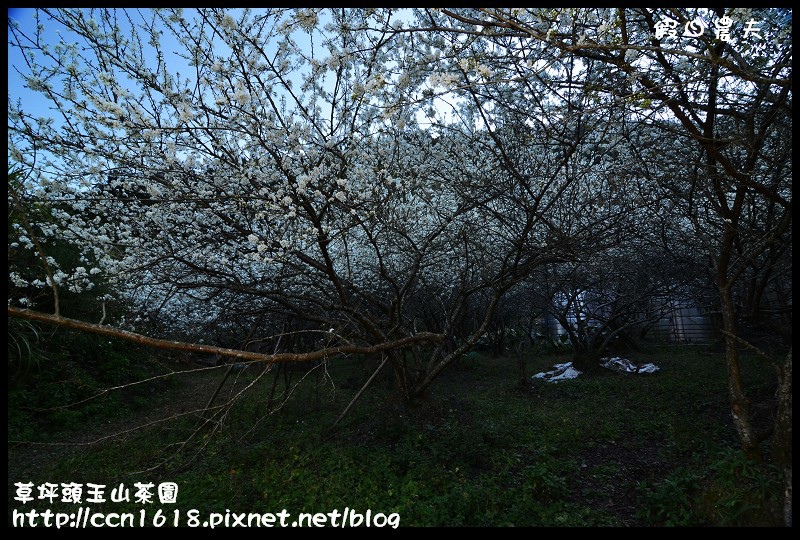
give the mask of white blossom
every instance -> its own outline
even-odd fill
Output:
[[[318,21],[316,13],[312,10],[302,10],[297,13],[297,18],[298,22],[302,28],[309,31],[314,29],[317,25]]]
[[[460,79],[459,75],[455,73],[438,72],[429,76],[428,80],[428,84],[432,86],[441,86],[447,88],[457,85]]]
[[[234,93],[233,98],[240,106],[246,105],[250,100],[250,95],[247,91],[239,89]]]
[[[10,280],[11,279],[15,286],[22,288],[26,287],[29,283],[17,273],[12,271],[9,275]]]
[[[489,67],[481,64],[476,67],[476,71],[483,77],[489,79],[494,73]]]
[[[220,22],[221,27],[230,30],[236,30],[236,22],[230,14],[225,14],[222,18]]]

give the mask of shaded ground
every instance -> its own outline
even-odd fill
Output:
[[[394,510],[403,516],[403,525],[677,525],[770,524],[774,505],[774,482],[756,469],[745,469],[736,459],[736,437],[729,420],[724,363],[719,355],[704,355],[688,349],[635,360],[656,362],[663,370],[655,374],[627,375],[601,370],[593,376],[557,384],[519,385],[515,359],[475,357],[447,371],[413,407],[396,400],[390,370],[383,371],[336,430],[330,428],[371,372],[357,358],[332,364],[325,378],[308,377],[279,414],[265,413],[274,379],[270,373],[228,416],[220,433],[205,441],[193,458],[167,471],[169,478],[182,484],[185,507],[267,511],[283,508],[323,511],[339,506]],[[9,449],[9,481],[36,480],[51,472],[71,480],[84,475],[109,481],[161,459],[172,445],[186,437],[198,422],[194,416],[188,421],[152,428],[92,446],[17,445]],[[223,371],[191,375],[126,419],[89,427],[58,441],[88,442],[159,419],[203,408],[222,377]],[[757,364],[747,364],[754,394],[769,381],[770,371]],[[528,374],[547,369],[564,358],[550,355],[528,359]],[[223,401],[232,394],[232,380],[219,395]],[[242,376],[236,389],[255,376],[251,373]]]
[[[87,451],[99,444],[110,441],[123,441],[135,433],[165,419],[192,413],[189,417],[196,417],[193,411],[203,410],[224,375],[224,368],[176,377],[174,385],[170,386],[168,395],[153,395],[148,406],[132,411],[129,416],[114,420],[100,421],[87,424],[80,430],[57,434],[51,442],[9,444],[8,453],[8,469],[9,479],[21,479],[39,476],[40,471],[53,463],[67,458],[78,453]],[[186,365],[178,368],[187,369]]]

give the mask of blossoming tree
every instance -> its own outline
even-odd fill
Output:
[[[711,262],[724,325],[733,417],[745,450],[755,456],[761,441],[750,422],[739,369],[735,291],[745,288],[752,314],[767,291],[784,288],[791,250],[791,12],[778,9],[488,9],[381,9],[152,10],[36,10],[37,26],[30,30],[10,23],[8,39],[23,59],[15,64],[28,90],[49,100],[51,117],[31,112],[24,99],[9,100],[9,158],[29,174],[9,191],[19,212],[24,200],[49,200],[52,217],[15,222],[15,248],[34,252],[42,267],[36,280],[10,275],[16,285],[49,287],[55,300],[53,315],[27,310],[26,297],[10,297],[9,314],[137,339],[161,347],[217,352],[257,360],[314,360],[341,353],[380,353],[393,368],[399,391],[407,399],[423,392],[444,368],[478,342],[504,293],[544,264],[576,264],[598,249],[631,253],[625,237],[647,238],[647,208],[671,212],[677,220],[665,230],[700,250]],[[183,337],[181,343],[125,332],[143,328],[143,320],[108,321],[103,325],[67,319],[59,311],[59,287],[84,288],[100,276],[137,316],[158,320]],[[194,344],[198,329],[224,328],[230,336],[274,333],[288,321],[304,321],[292,351],[267,354]],[[57,237],[80,247],[82,260],[64,269],[41,249],[40,237]],[[780,447],[790,451],[791,352],[781,378]],[[466,311],[477,304],[483,316],[464,325]]]
[[[398,32],[402,25],[383,12],[352,10],[330,12],[323,28],[317,12],[305,10],[228,11],[212,9],[186,16],[179,10],[157,10],[144,18],[125,11],[41,10],[40,17],[70,33],[56,44],[45,44],[43,25],[28,33],[12,26],[13,41],[26,55],[25,85],[51,99],[57,117],[35,120],[21,102],[10,104],[9,151],[31,173],[22,186],[26,196],[52,200],[57,227],[33,224],[29,236],[57,236],[82,247],[84,275],[75,268],[58,268],[42,253],[42,284],[57,296],[59,288],[101,274],[131,309],[133,321],[107,321],[134,330],[157,318],[184,342],[137,338],[153,345],[268,360],[314,360],[341,353],[383,353],[394,369],[399,391],[408,398],[421,394],[448,364],[470,349],[482,335],[502,294],[541,263],[557,259],[593,234],[607,216],[593,212],[566,220],[565,202],[582,196],[586,168],[563,174],[576,165],[570,132],[582,116],[571,116],[564,126],[551,125],[563,101],[552,88],[541,87],[553,99],[531,107],[524,118],[545,117],[545,129],[520,140],[505,109],[494,112],[475,91],[475,76],[491,76],[482,65],[456,59],[444,70],[425,61]],[[274,329],[289,318],[305,321],[306,339],[294,341],[295,349],[272,355],[188,343],[214,327]],[[429,110],[426,130],[419,124],[420,106],[434,94],[451,91],[458,84],[467,102],[452,105],[457,115],[445,121]],[[114,327],[66,320],[57,309],[51,316],[9,307],[11,314],[112,334]],[[467,303],[478,295],[486,300],[484,316],[468,333],[455,337]],[[436,328],[421,328],[418,308],[437,305]],[[182,74],[174,66],[174,54],[183,59]],[[508,125],[487,133],[486,124]]]

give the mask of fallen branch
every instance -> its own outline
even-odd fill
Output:
[[[444,335],[424,332],[396,340],[369,346],[342,345],[305,353],[288,353],[266,354],[206,345],[202,345],[156,338],[112,327],[99,325],[61,316],[8,306],[9,316],[37,321],[91,333],[109,336],[164,350],[177,350],[215,354],[246,360],[271,363],[280,362],[305,362],[317,360],[341,354],[376,354],[390,350],[404,348],[422,342],[440,342],[444,340]]]

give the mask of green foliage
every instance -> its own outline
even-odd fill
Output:
[[[9,366],[9,374],[16,376],[25,376],[33,369],[38,367],[43,358],[39,344],[42,337],[42,330],[34,323],[24,320],[10,318],[8,322],[7,343],[7,350]]]
[[[706,486],[700,503],[701,507],[715,526],[739,526],[746,525],[773,526],[781,523],[781,515],[774,510],[779,508],[782,495],[782,480],[780,468],[768,463],[757,463],[748,459],[741,450],[729,448],[719,452],[717,460],[711,463],[710,468],[713,473]]]
[[[164,371],[158,361],[144,350],[132,347],[127,343],[89,334],[59,330],[46,333],[46,338],[31,344],[30,360],[9,358],[8,369],[9,440],[34,441],[45,440],[54,433],[73,430],[97,419],[109,420],[127,415],[136,405],[137,399],[154,391],[155,387],[133,387],[130,391],[105,394],[106,389],[145,378]],[[17,321],[9,320],[9,329],[20,326]]]
[[[433,387],[430,395],[409,407],[389,398],[391,373],[383,373],[334,432],[329,428],[356,389],[342,390],[342,381],[364,378],[357,362],[332,360],[323,388],[338,390],[320,392],[321,407],[314,405],[317,391],[313,377],[308,377],[281,411],[270,416],[264,408],[273,379],[265,376],[230,412],[218,435],[205,434],[176,453],[198,424],[195,417],[180,418],[129,437],[84,450],[39,470],[50,481],[131,482],[135,471],[147,470],[168,459],[168,465],[152,471],[153,481],[175,480],[180,486],[179,507],[184,509],[272,512],[285,508],[291,512],[328,512],[335,508],[401,514],[401,525],[499,526],[762,525],[779,523],[780,476],[773,466],[744,461],[730,425],[717,426],[727,414],[724,357],[692,349],[672,348],[647,358],[663,368],[652,376],[627,376],[611,373],[525,391],[517,390],[516,359],[475,356],[466,370],[454,366]],[[139,368],[139,361],[114,343],[95,343],[85,336],[73,342],[86,350],[100,350],[110,372],[83,375],[84,384],[108,384],[111,379],[128,378]],[[164,400],[176,400],[187,392],[198,393],[202,403],[217,386],[219,375],[204,371],[163,389]],[[90,424],[73,413],[61,412],[43,428],[63,434],[68,425],[80,431]],[[230,395],[257,376],[244,373],[239,381],[223,388],[222,394]],[[754,380],[770,375],[768,365],[747,363]],[[560,357],[529,357],[533,369],[550,366]],[[45,399],[33,388],[26,388],[10,399]],[[79,397],[78,384],[64,385],[71,398]],[[111,401],[100,405],[106,414],[123,403]],[[76,409],[85,418],[103,418],[100,413]],[[82,369],[95,365],[97,355],[87,355]],[[141,412],[150,416],[156,400],[151,399]]]
[[[638,515],[651,524],[667,526],[684,526],[697,525],[702,518],[695,509],[697,497],[701,486],[702,476],[695,471],[682,469],[672,473],[652,487],[641,486],[644,496],[644,504]]]
[[[690,467],[677,469],[653,486],[640,486],[646,502],[640,513],[640,517],[651,524],[673,526],[706,525],[719,526],[775,526],[781,524],[781,476],[779,468],[767,463],[757,463],[748,459],[740,449],[727,448],[716,452],[713,461],[704,465],[698,461]]]
[[[545,461],[538,461],[523,468],[523,482],[524,490],[530,493],[531,497],[536,500],[544,503],[548,503],[560,500],[567,496],[569,492],[567,480],[565,476],[565,472],[559,462]]]
[[[45,433],[76,429],[86,422],[99,416],[106,418],[119,416],[124,410],[119,395],[107,396],[100,393],[105,389],[151,375],[155,367],[148,354],[124,344],[93,335],[65,331],[19,319],[8,318],[8,374],[9,436],[11,440],[37,440],[48,437]],[[45,266],[37,249],[25,249],[19,239],[21,235],[30,236],[29,225],[46,256],[50,258],[51,272],[58,267],[69,272],[79,266],[91,267],[92,257],[76,246],[59,238],[42,233],[41,226],[54,224],[51,207],[24,194],[21,171],[10,171],[8,175],[9,186],[19,203],[9,201],[8,227],[9,235],[9,301],[16,302],[26,298],[24,306],[51,313],[55,308],[53,290],[29,285],[34,280],[46,281]],[[109,291],[108,285],[94,275],[92,288],[80,292],[70,291],[68,287],[59,287],[60,312],[63,316],[98,320],[104,313],[107,321],[113,320],[122,312],[112,304],[104,305],[97,299]],[[130,407],[137,400],[135,390],[123,405]],[[11,279],[12,273],[28,283],[23,285]],[[72,405],[91,398],[90,403],[78,408]]]
[[[536,339],[531,348],[531,352],[538,355],[553,353],[560,353],[572,351],[572,345],[570,344],[568,335],[562,334],[563,335],[549,336],[540,336]]]

